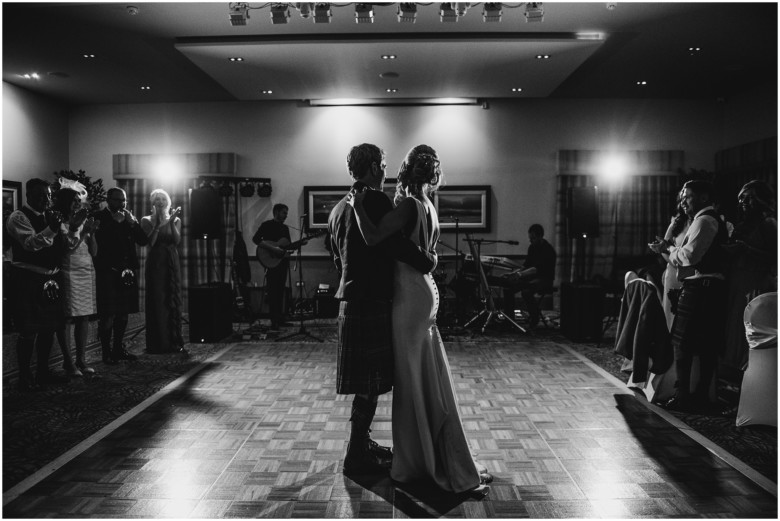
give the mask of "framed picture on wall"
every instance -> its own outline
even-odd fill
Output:
[[[487,185],[472,186],[444,186],[435,191],[433,201],[438,213],[441,231],[454,231],[457,225],[463,232],[490,232],[491,196],[491,187]]]
[[[3,222],[5,222],[6,218],[14,211],[22,207],[22,182],[3,180]]]
[[[328,218],[331,211],[335,206],[344,196],[350,188],[349,186],[304,186],[304,212],[307,216],[305,223],[306,230],[319,229],[327,229]]]

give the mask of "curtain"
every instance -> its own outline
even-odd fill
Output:
[[[224,238],[210,239],[206,240],[193,236],[190,224],[192,213],[189,191],[200,187],[201,182],[193,177],[169,181],[160,181],[149,179],[119,179],[116,184],[127,192],[128,208],[138,219],[151,213],[150,193],[155,189],[162,188],[171,196],[172,207],[182,206],[182,239],[179,247],[182,282],[182,297],[185,311],[188,307],[189,287],[212,282],[226,282],[230,280],[230,265],[236,229],[234,185],[230,184],[230,197],[225,190],[220,198]],[[139,279],[140,301],[142,310],[144,306],[145,284],[145,263],[148,248],[142,246],[139,250],[140,270]]]
[[[614,183],[606,183],[597,173],[600,163],[608,153],[599,151],[560,150],[558,160],[555,243],[557,254],[556,279],[563,281],[573,281],[576,277],[575,256],[579,253],[576,247],[584,247],[584,279],[602,278],[617,281],[627,269],[638,269],[644,260],[651,262],[647,243],[665,232],[675,208],[676,197],[682,184],[681,174],[683,157],[682,151],[633,151],[622,153],[629,174]],[[580,240],[569,238],[567,230],[569,188],[598,186],[597,199],[599,227],[599,236]]]

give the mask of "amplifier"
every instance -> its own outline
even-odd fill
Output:
[[[561,329],[566,337],[576,342],[582,342],[588,340],[601,340],[605,292],[601,285],[582,283],[572,283],[568,282],[561,285],[561,302],[560,323]]]

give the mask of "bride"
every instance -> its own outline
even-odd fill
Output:
[[[406,264],[396,261],[392,313],[392,326],[395,373],[392,406],[392,432],[394,451],[390,477],[399,483],[433,482],[441,489],[455,493],[468,492],[483,497],[488,493],[491,477],[485,467],[474,462],[461,422],[450,369],[444,346],[435,322],[439,297],[431,274],[422,274]],[[420,145],[410,150],[399,170],[395,199],[396,207],[374,226],[361,204],[366,193],[358,193],[350,201],[355,210],[359,227],[368,245],[374,245],[398,231],[432,252],[439,238],[438,216],[429,196],[438,185],[442,174],[435,150],[426,145]]]

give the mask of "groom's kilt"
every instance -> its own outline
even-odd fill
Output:
[[[338,322],[338,339],[337,394],[381,394],[392,390],[394,364],[393,359],[391,317],[391,303],[378,301],[342,301],[340,304]]]

